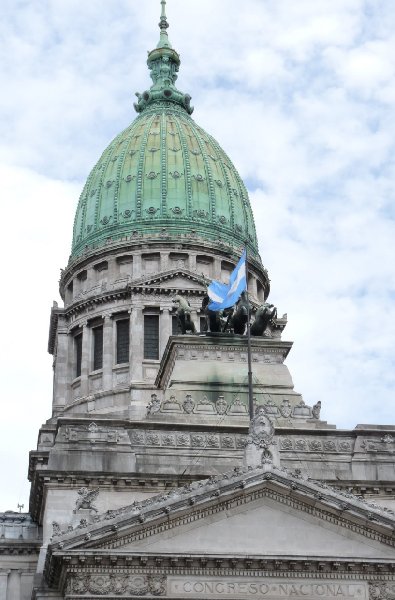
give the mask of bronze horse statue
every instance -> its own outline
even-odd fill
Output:
[[[191,315],[191,307],[188,301],[177,294],[173,299],[172,302],[177,305],[176,315],[179,323],[182,334],[186,334],[187,332],[196,333],[196,329],[195,325],[192,320]]]
[[[244,335],[246,327],[248,318],[248,310],[249,306],[247,297],[245,292],[242,292],[239,301],[237,302],[235,310],[230,320],[230,324],[235,334],[239,334]]]
[[[221,319],[221,315],[222,311],[213,311],[208,308],[208,304],[210,303],[210,299],[208,295],[205,295],[202,301],[202,309],[204,313],[206,325],[206,332],[219,332],[223,331],[223,324]]]
[[[256,313],[255,320],[253,324],[251,325],[250,332],[252,336],[262,336],[271,320],[277,317],[277,309],[273,304],[265,303],[259,307]]]

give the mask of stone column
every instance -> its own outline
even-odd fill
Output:
[[[0,569],[0,598],[5,599],[7,598],[8,576],[11,570],[4,569]]]
[[[115,258],[108,258],[107,260],[108,264],[107,277],[107,281],[108,283],[112,282],[118,278],[119,274],[118,270],[118,266]]]
[[[53,412],[58,414],[66,403],[68,376],[68,340],[67,329],[65,325],[63,317],[59,316],[57,333],[56,356],[54,362],[54,374],[53,397]]]
[[[190,254],[189,257],[189,270],[195,272],[196,272],[197,268],[196,259],[196,255],[194,254]]]
[[[168,271],[170,267],[169,264],[169,252],[161,252],[160,261],[160,272]]]
[[[102,390],[108,390],[112,388],[112,370],[114,362],[113,351],[114,347],[113,338],[113,330],[114,324],[110,314],[102,315],[104,320],[103,325],[103,357],[102,380]]]
[[[67,347],[68,345],[67,351],[68,355],[67,364],[67,378],[66,401],[67,405],[72,399],[72,393],[71,384],[75,377],[74,354],[75,353],[74,346],[74,336],[69,332],[67,336]]]
[[[170,308],[164,308],[162,313],[160,316],[160,328],[159,332],[160,340],[160,351],[159,355],[161,359],[167,343],[172,331],[172,318],[170,314]]]
[[[141,306],[134,306],[131,312],[130,323],[130,333],[131,337],[130,352],[130,372],[131,380],[139,382],[143,381],[143,371],[142,364],[144,353],[144,331],[143,312]]]
[[[133,256],[133,279],[136,279],[142,276],[142,259],[141,254],[137,254]]]
[[[21,571],[16,569],[12,569],[10,573],[8,580],[8,592],[6,596],[7,600],[21,600]]]
[[[192,309],[191,312],[191,317],[192,321],[194,324],[197,332],[201,331],[200,330],[200,317],[199,319],[197,310]]]
[[[33,573],[23,572],[21,574],[21,599],[27,599],[31,597],[31,593],[33,585],[33,580],[34,576]]]
[[[213,269],[213,279],[216,279],[217,281],[221,281],[221,259],[216,257],[214,258]]]
[[[81,381],[80,394],[82,397],[88,395],[89,389],[88,383],[88,378],[90,370],[90,357],[91,329],[87,326],[87,322],[85,321],[82,328],[82,349],[81,372]]]

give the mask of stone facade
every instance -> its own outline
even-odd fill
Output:
[[[300,596],[308,599],[395,600],[395,427],[365,426],[343,431],[321,419],[321,402],[317,397],[309,406],[295,389],[285,361],[293,345],[283,338],[288,316],[272,318],[262,336],[252,338],[251,347],[255,414],[249,422],[246,336],[207,332],[202,301],[211,278],[226,282],[238,259],[239,245],[199,231],[191,224],[183,229],[161,227],[154,225],[126,232],[112,228],[113,235],[104,238],[100,229],[96,242],[75,250],[61,276],[60,293],[65,305],[51,307],[48,349],[54,359],[54,385],[52,415],[39,431],[37,449],[30,453],[29,474],[31,489],[29,514],[3,513],[0,517],[0,600],[130,598],[268,598],[272,600]],[[149,64],[155,75],[152,94],[139,96],[138,111],[160,116],[162,127],[172,110],[191,112],[188,98],[173,89],[175,101],[169,101],[164,76],[170,59],[173,76],[179,66],[178,54],[167,46],[166,17],[161,13],[161,45],[150,54]],[[248,287],[253,317],[270,292],[269,276],[256,252],[249,261]],[[173,298],[179,294],[188,301],[197,334],[179,335]],[[121,183],[122,173],[111,159],[105,166],[114,170],[114,181],[99,192],[117,216],[117,203],[107,198]],[[210,203],[216,197],[210,156],[204,154],[203,164]],[[84,191],[78,207],[75,232],[81,228],[96,203],[84,201]],[[254,237],[247,197],[238,197],[238,206]],[[161,211],[166,200],[167,169],[160,167]],[[228,186],[229,215],[235,214],[235,192]],[[186,142],[182,158],[185,170],[191,166]],[[161,157],[166,156],[166,136],[161,136]],[[146,144],[138,147],[144,165]],[[85,232],[92,243],[93,229]],[[94,185],[89,178],[85,192]]]

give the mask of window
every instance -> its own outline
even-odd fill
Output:
[[[103,326],[93,327],[93,370],[102,369],[103,365]]]
[[[75,362],[75,377],[80,377],[81,375],[82,352],[82,332],[74,337]]]
[[[158,360],[159,358],[159,315],[144,315],[144,358]]]
[[[172,335],[179,335],[181,334],[181,330],[179,322],[177,316],[172,316]]]
[[[80,281],[85,281],[87,278],[87,272],[88,271],[84,270],[79,273],[78,272],[77,279]]]
[[[116,321],[117,333],[116,358],[116,363],[118,364],[125,363],[129,362],[129,319],[122,319]]]

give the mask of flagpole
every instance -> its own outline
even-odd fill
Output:
[[[246,245],[246,285],[247,307],[247,341],[248,371],[248,394],[249,416],[251,421],[254,417],[253,389],[252,374],[251,346],[250,323],[250,308],[248,286],[248,253],[247,242]]]

